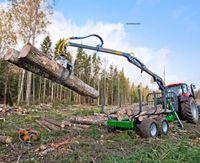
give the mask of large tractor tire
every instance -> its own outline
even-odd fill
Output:
[[[181,103],[181,114],[183,118],[184,119],[188,121],[189,122],[197,124],[196,123],[198,122],[199,118],[199,111],[194,99],[191,97],[190,96],[189,100]]]
[[[165,134],[163,135],[167,135],[169,130],[169,124],[167,120],[162,116],[159,116],[155,118],[154,119],[158,127],[158,135]]]
[[[158,127],[155,121],[155,120],[148,118],[144,119],[141,123],[141,124],[138,125],[139,131],[140,136],[144,138],[150,138],[148,137],[155,138],[158,134]]]

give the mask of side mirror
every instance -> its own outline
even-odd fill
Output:
[[[190,86],[193,98],[194,97],[195,99],[194,89],[196,89],[196,86],[192,84]]]
[[[193,89],[196,89],[196,85],[194,85],[192,84]]]

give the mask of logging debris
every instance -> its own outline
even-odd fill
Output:
[[[63,139],[65,140],[61,140],[58,142],[50,143],[43,145],[42,145],[38,148],[37,148],[33,151],[40,156],[43,156],[50,152],[56,150],[54,149],[62,148],[62,147],[67,145],[73,142],[78,139],[79,136],[72,136],[74,137],[70,137]]]
[[[12,114],[25,115],[29,113],[30,112],[26,109],[19,106],[14,106],[10,107],[12,106],[6,106],[8,105],[1,104],[0,107],[0,116],[8,116]]]

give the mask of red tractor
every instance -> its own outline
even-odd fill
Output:
[[[199,110],[197,105],[195,101],[195,97],[194,92],[195,86],[191,84],[190,86],[184,83],[177,83],[175,84],[171,84],[167,85],[167,88],[168,92],[173,92],[177,95],[178,99],[178,109],[177,113],[179,114],[180,118],[183,118],[181,119],[186,120],[192,123],[197,123],[199,118]]]

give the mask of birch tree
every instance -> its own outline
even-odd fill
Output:
[[[13,15],[14,19],[16,20],[16,24],[17,32],[21,40],[25,43],[31,42],[34,46],[35,44],[35,40],[37,36],[45,32],[47,26],[50,22],[49,17],[52,13],[52,5],[53,5],[52,1],[44,0],[25,0],[27,1],[21,0],[10,0],[11,8]],[[26,102],[28,106],[30,103],[31,89],[32,73],[27,71],[26,97]],[[23,89],[24,81],[24,79],[23,80],[22,78],[20,88],[18,101],[19,101],[21,97],[21,93]],[[24,78],[25,70],[23,70],[22,75],[23,78]],[[34,89],[33,92],[33,97],[35,96],[34,93]]]
[[[0,55],[4,53],[9,47],[11,47],[16,44],[16,34],[13,27],[13,17],[11,13],[10,14],[10,10],[2,8],[0,8],[0,16],[1,14],[0,19]]]

